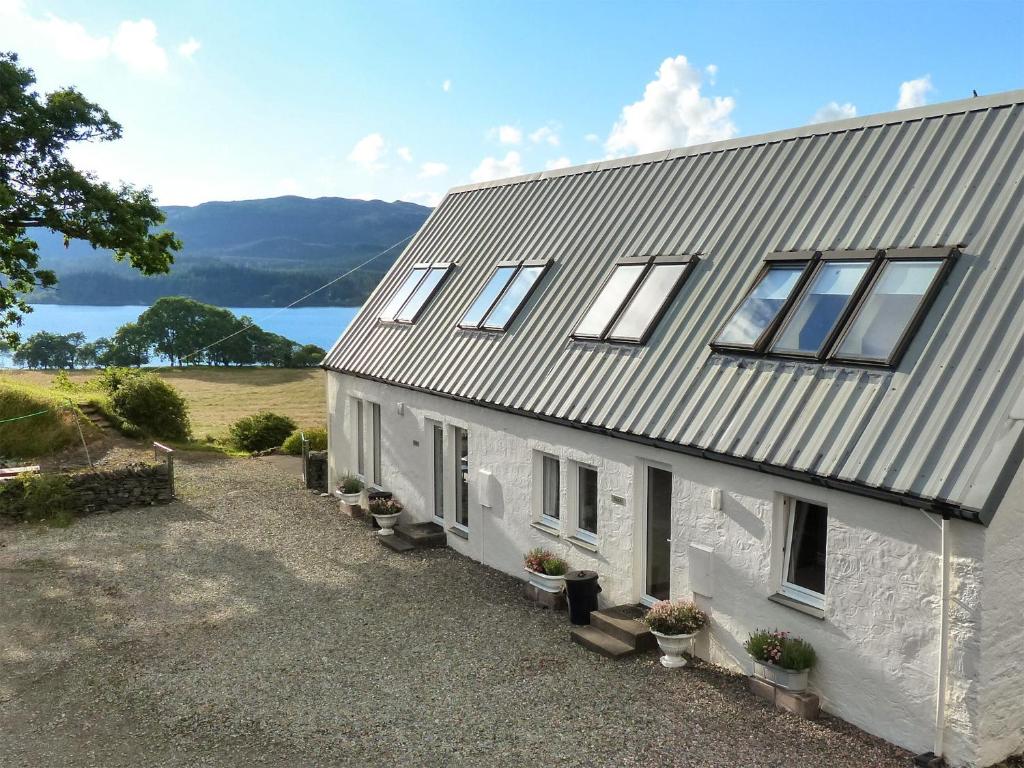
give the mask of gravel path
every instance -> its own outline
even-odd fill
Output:
[[[338,516],[334,502],[299,489],[299,482],[262,461],[196,456],[178,461],[179,501],[169,506],[93,517],[62,530],[20,526],[0,531],[0,764],[14,766],[519,766],[907,766],[908,754],[832,718],[812,723],[773,710],[747,693],[744,679],[701,663],[684,670],[663,670],[653,654],[613,663],[568,642],[566,617],[533,607],[520,598],[520,582],[444,550],[397,556],[378,545],[365,524]]]

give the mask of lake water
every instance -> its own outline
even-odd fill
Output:
[[[359,307],[234,308],[228,307],[237,316],[247,315],[261,328],[303,344],[314,344],[329,350],[357,312]],[[33,306],[34,311],[24,316],[20,333],[23,340],[37,331],[65,334],[82,331],[88,341],[110,336],[123,324],[135,321],[147,306],[93,306],[44,304]],[[3,362],[9,365],[9,359]]]

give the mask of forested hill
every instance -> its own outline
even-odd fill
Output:
[[[114,262],[109,252],[97,251],[77,240],[66,249],[58,236],[38,236],[43,266],[56,270],[59,282],[55,289],[33,293],[29,301],[43,303],[110,305],[150,304],[161,296],[185,296],[220,306],[283,306],[419,229],[432,209],[411,203],[289,196],[269,199],[206,203],[196,206],[167,206],[167,224],[185,244],[169,276],[143,277],[125,265]],[[361,302],[401,251],[401,246],[358,273],[327,288],[304,305],[355,306]]]

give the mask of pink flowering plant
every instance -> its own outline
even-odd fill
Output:
[[[705,626],[709,620],[706,613],[699,609],[694,602],[683,599],[659,601],[652,606],[641,620],[645,624],[653,631],[666,635],[686,635],[695,633]]]
[[[791,636],[787,631],[760,629],[750,635],[743,646],[754,660],[775,665],[791,671],[800,671],[812,668],[816,661],[816,654],[812,646],[803,639]]]
[[[550,551],[542,548],[533,548],[524,557],[524,564],[527,569],[536,573],[552,576],[562,576],[568,571],[568,565],[565,560],[557,556]]]

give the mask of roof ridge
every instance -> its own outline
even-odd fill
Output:
[[[448,195],[585,173],[608,170],[638,164],[660,162],[681,157],[704,154],[779,142],[794,139],[913,121],[935,117],[1009,106],[1024,103],[1024,88],[988,95],[937,103],[914,108],[877,113],[834,121],[805,125],[786,129],[631,156],[582,164],[499,179],[456,186],[448,190]]]

